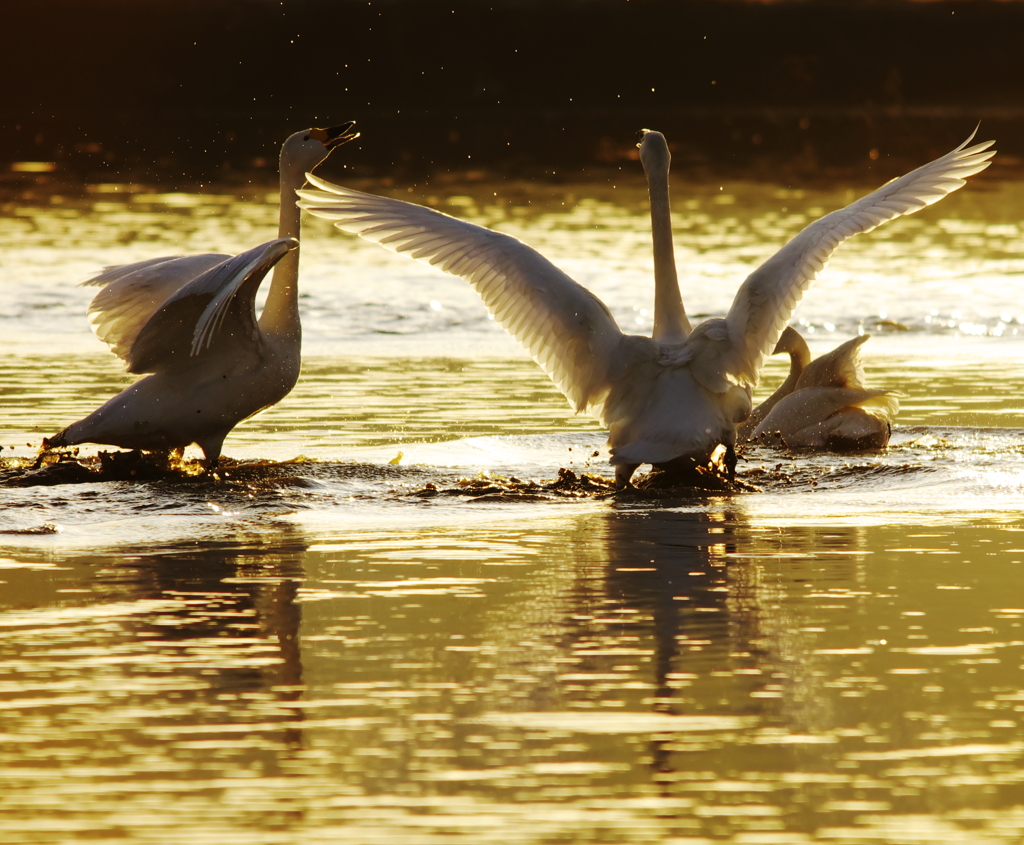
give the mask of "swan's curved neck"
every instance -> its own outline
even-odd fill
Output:
[[[782,399],[791,394],[795,389],[800,377],[810,362],[811,358],[809,347],[804,339],[799,333],[792,331],[787,338],[788,344],[785,350],[790,356],[790,369],[785,380],[776,390],[758,409],[764,416]]]
[[[800,335],[796,335],[796,339],[788,350],[790,357],[790,370],[785,380],[775,393],[779,393],[784,390],[779,397],[780,399],[793,391],[800,377],[810,362],[811,358],[809,348],[804,340]]]
[[[292,250],[278,262],[274,269],[271,283],[263,310],[259,319],[260,328],[266,333],[283,336],[296,340],[301,339],[301,326],[298,304],[298,278],[300,250]],[[302,166],[296,162],[283,149],[280,164],[280,184],[278,237],[290,237],[299,239],[300,233],[301,210],[297,207],[295,191],[305,182],[305,172]]]
[[[811,358],[809,348],[801,335],[791,328],[787,328],[780,340],[781,346],[776,348],[775,353],[786,351],[790,356],[790,370],[785,380],[768,398],[754,409],[749,417],[739,428],[739,434],[742,440],[747,440],[757,426],[779,402],[795,390],[800,377],[810,362]]]
[[[667,169],[663,172],[647,173],[650,199],[655,283],[654,323],[652,336],[657,341],[667,343],[681,343],[691,332],[691,325],[686,314],[679,287],[673,248],[668,173]]]

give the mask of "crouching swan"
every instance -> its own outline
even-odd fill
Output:
[[[854,337],[812,362],[806,341],[793,327],[786,327],[772,354],[789,353],[791,361],[790,372],[781,386],[752,413],[739,429],[739,439],[778,445],[797,450],[823,450],[839,452],[862,451],[882,448],[889,442],[891,423],[899,409],[898,394],[891,391],[867,388],[859,350],[871,335]]]

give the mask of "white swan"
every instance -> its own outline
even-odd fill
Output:
[[[740,428],[740,440],[748,439],[801,450],[858,451],[883,448],[891,435],[891,422],[899,411],[898,394],[891,391],[867,388],[859,349],[871,335],[854,337],[812,362],[805,339],[793,328],[787,326],[772,354],[787,352],[791,359],[790,372],[783,384],[762,404]]]
[[[706,320],[681,340],[671,342],[622,333],[605,304],[538,253],[514,238],[408,202],[365,194],[309,176],[319,190],[301,189],[299,206],[347,231],[466,279],[477,290],[495,320],[523,344],[578,411],[587,410],[607,426],[617,483],[626,484],[641,463],[663,464],[681,457],[705,462],[720,444],[726,447],[726,468],[734,475],[736,428],[751,412],[751,395],[766,354],[773,348],[801,298],[837,246],[850,237],[936,202],[989,165],[991,141],[967,148],[973,136],[951,152],[887,184],[871,194],[810,224],[742,283],[726,317]]]
[[[196,442],[203,451],[208,471],[216,466],[225,437],[237,423],[283,399],[297,382],[301,360],[301,327],[298,308],[298,253],[301,213],[293,201],[294,191],[304,183],[305,172],[323,161],[334,148],[356,137],[349,123],[329,129],[311,129],[293,134],[283,143],[280,159],[280,192],[279,237],[236,256],[209,254],[158,258],[110,268],[83,284],[103,286],[90,305],[89,316],[98,337],[126,362],[129,373],[149,373],[81,420],[42,442],[44,449],[91,442],[133,449],[156,450],[179,449]],[[277,265],[262,313],[257,321],[253,301],[264,276]]]

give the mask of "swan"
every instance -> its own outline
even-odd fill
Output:
[[[358,136],[349,122],[329,129],[308,129],[289,136],[281,147],[279,176],[281,196],[278,237],[237,255],[209,254],[164,257],[108,268],[82,284],[102,287],[89,306],[89,317],[97,336],[125,361],[128,372],[146,375],[80,420],[43,442],[43,450],[88,442],[142,450],[180,450],[194,442],[202,449],[208,473],[216,467],[225,438],[235,425],[286,396],[297,381],[301,360],[301,327],[298,306],[298,254],[301,212],[294,202],[294,191],[304,183],[305,173],[323,161],[334,148]],[[274,272],[264,307],[257,321],[254,304],[258,288],[272,267]]]
[[[533,249],[512,237],[409,202],[362,193],[309,175],[310,189],[299,189],[300,206],[316,216],[332,220],[335,226],[467,280],[479,294],[496,321],[518,340],[559,387],[577,412],[587,410],[606,426],[616,483],[625,487],[640,464],[662,465],[680,459],[707,462],[719,446],[724,446],[727,476],[734,478],[736,428],[752,411],[751,397],[765,357],[775,345],[803,295],[842,241],[931,204],[964,185],[966,178],[987,168],[994,153],[991,141],[968,147],[975,133],[953,151],[885,185],[865,197],[808,225],[742,282],[726,317],[704,320],[684,337],[652,338],[622,333],[606,305]],[[664,238],[659,234],[655,249],[665,256]]]
[[[759,405],[739,430],[740,439],[783,445],[791,449],[824,450],[843,452],[883,448],[889,441],[891,422],[899,410],[898,394],[890,391],[866,388],[859,348],[871,337],[866,335],[854,337],[812,362],[806,340],[791,326],[785,329],[772,354],[789,353],[791,360],[790,371],[785,381],[765,402]]]

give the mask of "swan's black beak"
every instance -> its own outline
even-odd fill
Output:
[[[360,133],[351,131],[355,125],[355,121],[348,121],[340,125],[325,129],[311,129],[306,138],[320,141],[327,149],[332,149],[343,144],[360,137]]]
[[[636,146],[639,148],[642,144],[645,137],[651,130],[647,129],[640,129],[637,134],[637,142]]]

